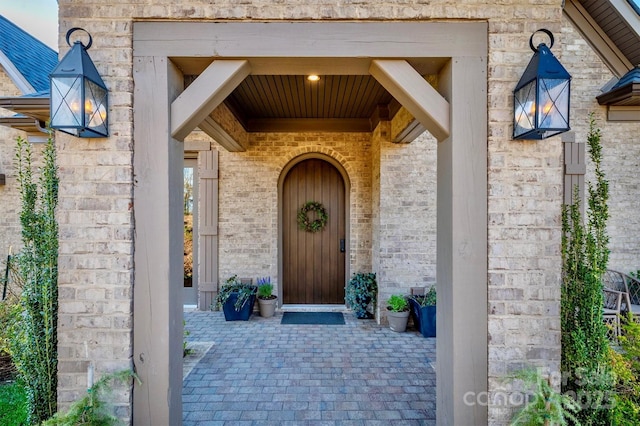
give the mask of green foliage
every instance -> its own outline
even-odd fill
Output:
[[[112,407],[104,402],[103,398],[107,395],[113,382],[121,382],[125,383],[133,377],[140,382],[136,374],[130,370],[124,370],[119,372],[103,375],[87,392],[85,396],[71,405],[68,412],[64,413],[56,413],[53,417],[42,423],[42,426],[112,426],[122,424],[112,413]]]
[[[185,357],[193,353],[193,349],[189,348],[188,347],[187,337],[191,334],[190,331],[185,328],[186,324],[186,320],[183,320],[183,357]]]
[[[22,309],[20,302],[20,298],[22,291],[23,283],[18,273],[16,262],[16,258],[13,256],[9,262],[9,269],[6,299],[0,303],[0,353],[5,352],[11,354],[11,341],[14,336],[12,325],[20,320]],[[2,269],[6,269],[6,264]]]
[[[323,229],[328,221],[328,215],[325,209],[321,203],[312,201],[309,201],[304,204],[297,214],[297,220],[299,229],[314,233]],[[308,215],[309,212],[315,212],[317,219],[311,220]]]
[[[351,278],[346,288],[346,292],[345,299],[348,305],[354,312],[358,318],[372,318],[373,316],[368,310],[369,304],[373,303],[373,308],[375,311],[375,306],[378,288],[375,273],[355,273]]]
[[[407,299],[402,295],[391,295],[387,302],[388,309],[394,312],[401,312],[408,311],[409,307]]]
[[[273,285],[271,282],[270,277],[265,277],[263,278],[258,278],[257,283],[258,286],[257,295],[258,298],[264,300],[272,300],[278,297],[272,294],[273,290]]]
[[[607,267],[609,252],[607,245],[609,240],[606,234],[606,222],[609,216],[607,204],[608,198],[608,183],[601,168],[601,134],[591,114],[588,147],[591,160],[595,167],[596,184],[588,184],[588,195],[587,224],[584,226],[579,205],[579,199],[577,187],[574,192],[574,204],[562,208],[562,239],[563,281],[561,301],[562,353],[562,371],[568,378],[562,390],[574,394],[579,398],[587,398],[591,402],[576,415],[583,425],[609,424],[609,411],[601,406],[602,401],[595,397],[609,394],[612,384],[610,379],[609,348],[607,337],[607,329],[602,318],[603,294],[602,275]]]
[[[18,371],[19,376],[27,389],[29,409],[28,422],[32,424],[42,421],[52,416],[57,410],[57,328],[58,294],[57,282],[58,270],[58,226],[55,215],[58,198],[58,183],[55,146],[51,135],[43,151],[44,161],[36,183],[33,173],[31,145],[22,138],[17,138],[16,165],[22,203],[20,215],[23,249],[17,258],[18,270],[24,285],[21,297],[21,311],[17,320],[10,325],[9,351]]]
[[[238,296],[234,305],[235,310],[239,312],[242,308],[250,299],[252,295],[256,294],[257,290],[256,286],[249,284],[244,284],[238,279],[237,275],[234,275],[229,278],[221,288],[217,297],[217,302],[218,306],[222,307],[232,294],[237,293]]]
[[[437,298],[435,284],[429,288],[429,289],[424,295],[420,296],[411,296],[421,307],[428,306],[436,306]]]
[[[18,426],[25,425],[27,420],[27,396],[25,387],[18,382],[7,382],[0,385],[0,424],[6,426]]]
[[[548,379],[544,378],[537,370],[531,369],[527,369],[515,374],[511,378],[523,381],[526,389],[529,393],[529,402],[518,412],[512,417],[511,426],[557,425],[564,426],[569,424],[580,425],[579,421],[574,414],[580,410],[580,406],[575,400],[569,396],[558,392],[552,387]]]
[[[634,322],[632,317],[629,314],[622,326],[622,335],[619,339],[620,347],[619,353],[611,348],[609,354],[615,382],[616,404],[613,408],[612,413],[612,424],[634,426],[640,424],[640,324]]]

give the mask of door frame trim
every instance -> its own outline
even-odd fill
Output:
[[[283,212],[283,187],[284,181],[290,170],[300,162],[311,159],[317,159],[325,161],[335,167],[340,174],[343,180],[345,188],[345,198],[344,202],[345,206],[345,239],[347,243],[345,249],[345,288],[350,275],[350,200],[351,184],[349,176],[345,168],[338,160],[331,156],[320,152],[311,152],[299,155],[290,160],[281,170],[278,180],[278,198],[277,202],[278,216],[278,243],[277,247],[278,259],[278,286],[277,290],[278,300],[278,305],[282,307],[283,295]]]

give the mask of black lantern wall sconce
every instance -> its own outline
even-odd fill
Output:
[[[534,140],[544,139],[570,130],[569,120],[570,98],[570,86],[571,76],[550,51],[554,43],[554,36],[549,30],[541,29],[532,34],[529,44],[534,54],[514,90],[514,110],[513,139]],[[536,49],[533,44],[533,36],[539,32],[545,33],[551,39],[549,48],[545,43],[540,43]]]
[[[66,35],[66,41],[71,48],[59,63],[50,75],[50,107],[51,115],[50,128],[58,130],[82,138],[108,137],[108,91],[92,60],[87,53],[92,44],[92,37],[85,29],[75,27],[69,30]],[[71,34],[78,30],[83,31],[90,37],[87,46],[76,40],[71,47],[70,40]]]

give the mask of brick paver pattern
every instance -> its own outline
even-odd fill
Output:
[[[357,320],[351,313],[345,313],[346,325],[280,325],[281,313],[267,320],[254,314],[249,321],[225,322],[222,312],[185,312],[186,328],[189,332],[187,342],[213,342],[212,346],[183,380],[183,424],[187,426],[226,425],[435,425],[435,339],[422,337],[416,330],[398,333],[378,325],[372,320]]]

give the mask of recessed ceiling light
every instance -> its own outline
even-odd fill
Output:
[[[308,80],[312,82],[316,82],[320,80],[320,77],[317,75],[309,75],[307,78]]]

